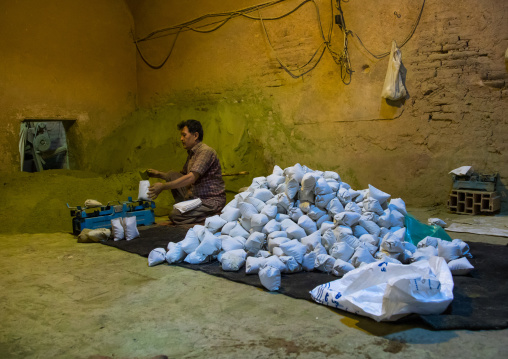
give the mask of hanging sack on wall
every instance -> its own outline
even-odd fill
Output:
[[[384,98],[391,100],[399,100],[405,97],[407,93],[404,85],[402,80],[401,69],[401,52],[397,45],[395,41],[392,41],[392,47],[389,59],[388,69],[386,75],[382,93],[381,96]]]

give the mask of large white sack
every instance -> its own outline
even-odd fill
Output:
[[[238,208],[230,207],[226,206],[223,210],[222,215],[221,213],[220,217],[228,222],[236,221],[239,217],[240,219],[241,214],[240,210]]]
[[[293,207],[292,209],[291,207],[288,213],[288,214],[291,220],[297,223],[298,221],[304,214],[300,208],[298,207]]]
[[[237,225],[237,223],[236,221],[232,221],[227,223],[222,227],[221,232],[222,235],[229,235],[231,230]]]
[[[208,216],[205,220],[205,228],[207,228],[211,233],[215,233],[221,229],[227,222],[226,220],[217,215],[209,217]]]
[[[315,266],[315,261],[317,257],[317,253],[313,251],[314,252],[310,252],[304,255],[302,263],[302,269],[306,271],[310,271],[314,270]]]
[[[378,247],[379,245],[379,237],[371,235],[372,234],[365,234],[360,237],[359,238],[360,241],[364,243],[368,243],[371,245]]]
[[[342,240],[345,236],[352,235],[353,233],[351,227],[343,225],[339,225],[333,229],[333,232],[338,241]]]
[[[263,209],[266,204],[261,200],[257,198],[253,197],[249,197],[244,201],[247,203],[249,203],[253,205],[259,213]]]
[[[353,235],[346,235],[339,239],[339,241],[347,243],[350,246],[354,249],[356,250],[357,247],[361,245],[362,242],[356,237]]]
[[[265,205],[261,211],[260,213],[265,215],[267,216],[269,220],[271,220],[275,218],[277,214],[277,206],[275,205]]]
[[[269,236],[267,248],[269,252],[273,252],[274,247],[278,247],[283,243],[290,241],[290,239],[286,237],[280,237],[270,238]]]
[[[376,260],[372,255],[366,248],[362,246],[358,246],[350,261],[352,265],[356,268],[361,267],[359,266],[363,263],[367,263],[367,264],[375,262]]]
[[[177,243],[171,242],[169,242],[167,247],[167,251],[165,257],[165,258],[168,263],[168,264],[177,263],[181,262],[185,257],[186,255],[181,246],[181,242]]]
[[[261,283],[267,290],[271,291],[275,291],[279,290],[281,283],[281,273],[279,269],[269,266],[265,266],[259,270],[259,276]]]
[[[380,227],[384,227],[389,228],[392,226],[391,217],[391,211],[390,209],[386,209],[382,215],[380,215],[378,220],[377,223]]]
[[[305,230],[307,236],[308,235],[317,231],[317,226],[315,222],[309,217],[306,215],[302,215],[298,220],[298,225]]]
[[[149,189],[150,185],[150,181],[148,180],[143,180],[139,182],[138,199],[138,201],[151,201],[151,199],[148,194]]]
[[[336,259],[336,260],[333,267],[332,274],[336,276],[341,277],[343,276],[347,273],[355,269],[355,267],[351,264],[341,259]]]
[[[472,254],[471,256],[469,245],[467,243],[460,239],[453,239],[452,242],[458,244],[461,250],[462,257],[463,256],[465,256],[469,258],[472,258]]]
[[[362,214],[361,220],[367,221],[371,221],[375,223],[377,223],[379,219],[379,215],[373,212],[367,212],[363,211]],[[383,212],[384,214],[384,211]]]
[[[462,251],[460,246],[459,243],[455,242],[455,243],[442,240],[441,240],[438,245],[438,253],[439,257],[443,257],[446,261],[447,262],[458,259],[463,256],[462,255]]]
[[[286,237],[287,239],[287,232],[285,231],[275,231],[270,233],[269,233],[267,237],[269,239],[279,237]]]
[[[285,177],[281,175],[275,174],[273,174],[266,177],[268,186],[271,190],[275,190],[280,184],[284,183],[285,179]]]
[[[316,195],[314,201],[314,202],[317,207],[322,209],[325,210],[330,202],[334,199],[336,199],[336,197],[335,193],[328,193],[330,194]]]
[[[318,244],[314,249],[313,252],[314,252],[318,255],[323,254],[328,254],[327,250],[326,249],[322,244]]]
[[[125,233],[123,225],[123,218],[115,218],[111,220],[112,231],[112,235],[115,241],[121,240],[125,239]]]
[[[301,201],[299,205],[298,206],[302,212],[302,213],[307,214],[308,214],[312,205],[310,202],[306,201]]]
[[[390,232],[386,234],[381,242],[380,247],[389,252],[394,253],[401,253],[405,250],[404,244],[405,228],[401,228],[395,232]]]
[[[193,252],[198,246],[200,242],[194,230],[194,228],[192,228],[187,231],[185,238],[180,242],[181,246],[185,253],[189,254]]]
[[[279,269],[281,272],[286,269],[286,265],[281,261],[279,256],[273,255],[267,258],[266,259],[265,266],[270,266]]]
[[[291,205],[291,202],[287,195],[284,193],[280,193],[275,196],[274,199],[276,199],[276,203],[278,208],[279,213],[287,213]]]
[[[235,251],[230,251],[223,254],[221,259],[222,269],[225,271],[237,271],[241,269],[245,263],[246,259],[246,252],[245,255],[244,255],[237,250]]]
[[[381,229],[376,223],[372,221],[364,220],[361,218],[360,217],[359,224],[364,228],[365,228],[368,233],[373,235],[374,236],[378,237],[381,230]]]
[[[281,229],[282,231],[286,231],[288,227],[297,224],[290,219],[288,218],[283,220],[280,223]]]
[[[334,216],[334,220],[337,224],[342,225],[340,224],[345,225],[351,227],[356,224],[357,224],[361,216],[360,214],[353,212],[342,212]]]
[[[333,219],[330,215],[326,214],[322,216],[316,221],[317,228],[320,228],[324,222],[329,222],[333,221]]]
[[[355,252],[355,249],[345,242],[338,242],[334,244],[333,245],[329,250],[329,254],[336,259],[340,259],[346,262],[349,261]]]
[[[239,249],[243,250],[245,247],[246,240],[244,237],[238,236],[233,237],[229,236],[221,236],[221,248],[226,252]]]
[[[258,251],[262,249],[265,243],[266,239],[266,235],[260,232],[253,232],[249,237],[245,243],[245,250],[251,255],[255,255],[259,252]]]
[[[318,226],[320,233],[322,234],[328,229],[332,229],[332,231],[335,227],[335,224],[333,222],[329,221],[325,221],[320,225],[322,226]]]
[[[260,232],[268,222],[269,221],[268,217],[264,214],[256,214],[251,217],[251,229],[255,231]]]
[[[340,182],[337,181],[332,179],[326,179],[327,182],[329,186],[332,190],[333,193],[336,194],[340,188]]]
[[[329,255],[325,254],[318,254],[316,258],[315,264],[315,268],[323,272],[330,273],[333,269],[334,264],[336,259]]]
[[[250,235],[248,231],[239,223],[237,221],[237,225],[230,230],[229,235],[233,237],[242,236],[240,237],[248,238],[249,234]]]
[[[219,253],[221,249],[221,238],[215,236],[210,233],[208,233],[203,239],[199,245],[195,250],[197,253],[209,256],[215,255]]]
[[[333,198],[328,204],[326,208],[327,211],[333,216],[344,211],[344,207],[338,198]]]
[[[243,203],[239,203],[238,207],[241,213],[241,216],[244,218],[249,219],[253,216],[251,215],[257,214],[259,213],[254,205],[251,204],[246,202],[241,202]]]
[[[381,205],[377,199],[371,198],[369,197],[363,200],[363,212],[370,212],[375,213],[378,215],[383,215],[384,211]]]
[[[276,231],[280,231],[281,227],[280,222],[279,222],[274,219],[272,219],[264,226],[262,232],[266,234],[268,234]]]
[[[392,199],[390,200],[388,208],[391,209],[395,209],[404,215],[407,215],[407,212],[405,202],[400,198],[395,198],[397,199]]]
[[[279,256],[279,259],[285,264],[286,268],[285,270],[280,273],[296,273],[302,271],[302,266],[301,264],[297,262],[295,258],[291,256]]]
[[[404,247],[405,249],[411,251],[409,252],[414,253],[417,249],[417,247],[411,242],[409,242],[405,241],[404,243]]]
[[[262,257],[254,257],[250,256],[246,258],[246,269],[245,273],[248,274],[257,274],[261,268],[265,265],[266,261],[266,258]]]
[[[252,197],[256,198],[264,202],[266,202],[275,196],[273,194],[270,190],[266,189],[258,189],[256,190],[255,190]]]
[[[279,247],[281,248],[286,256],[290,256],[294,257],[296,261],[300,264],[302,263],[303,257],[306,254],[307,250],[307,246],[301,243],[298,240],[294,239],[293,240],[282,243],[281,243]]]
[[[276,165],[275,164],[272,172],[272,174],[280,176],[284,176],[284,172],[280,166]]]
[[[235,197],[235,198],[225,205],[225,206],[221,211],[221,213],[224,213],[226,209],[237,208],[239,202],[240,201],[236,198],[240,196],[237,194]],[[244,199],[240,200],[243,201],[243,200]]]
[[[382,204],[388,200],[388,199],[392,196],[380,190],[369,184],[369,191],[368,196],[375,199],[379,201],[380,204]]]
[[[314,191],[316,195],[324,195],[333,193],[333,191],[326,180],[326,179],[323,178],[321,176],[317,181],[315,186]]]
[[[294,166],[290,167],[284,169],[284,174],[286,177],[290,177],[295,178],[295,180],[300,184],[302,180],[305,173],[305,171],[303,167],[298,163],[297,162]]]
[[[347,203],[351,202],[351,195],[349,189],[342,187],[343,182],[342,184],[341,182],[341,186],[337,193],[337,197],[343,206],[347,205]]]
[[[323,176],[326,179],[331,179],[335,180],[339,182],[341,181],[341,179],[338,173],[333,171],[324,171]]]
[[[200,242],[204,237],[207,232],[210,232],[202,225],[196,225],[192,228],[198,239]]]
[[[280,223],[285,220],[288,219],[290,219],[289,215],[281,213],[278,213],[275,218],[276,221]]]
[[[148,265],[149,267],[157,265],[162,263],[166,261],[165,260],[166,252],[164,248],[155,248],[149,253],[148,258]]]
[[[332,230],[331,229],[327,229],[323,234],[321,237],[321,243],[328,252],[330,249],[336,242],[337,241],[336,236]],[[314,248],[316,247],[315,245]]]
[[[429,260],[431,256],[438,256],[438,249],[432,246],[427,246],[429,247],[423,247],[419,248],[413,253],[411,261],[414,262],[425,260]]]
[[[303,228],[296,224],[293,224],[286,229],[287,235],[288,233],[288,238],[295,239],[300,239],[306,236],[307,234]]]
[[[313,250],[317,245],[321,243],[321,235],[320,231],[317,230],[309,235],[300,239],[300,242],[305,245],[308,246]]]
[[[271,256],[272,254],[268,251],[264,250],[260,250],[255,256],[256,257],[260,257],[267,258]]]
[[[344,208],[344,210],[347,212],[354,212],[360,214],[361,217],[362,213],[362,210],[358,205],[357,203],[353,202],[348,202]]]
[[[274,256],[279,256],[277,257],[283,256],[285,255],[283,250],[279,247],[274,247],[272,250]]]
[[[466,275],[475,268],[471,265],[467,258],[463,257],[458,259],[452,260],[448,262],[448,266],[453,276],[454,275]]]
[[[327,214],[325,210],[323,210],[318,207],[314,205],[310,205],[309,210],[307,214],[312,220],[316,221],[323,216]]]
[[[301,185],[301,189],[304,191],[313,191],[315,187],[316,183],[316,182],[319,177],[314,174],[315,173],[309,172],[311,173],[306,173],[302,178]]]
[[[358,238],[359,238],[363,235],[368,234],[367,230],[362,226],[359,224],[352,227],[353,233],[354,236]]]
[[[397,210],[396,209],[392,209],[391,211],[390,209],[390,218],[391,226],[394,227],[404,227],[404,222],[405,218],[404,215]]]
[[[439,238],[428,236],[418,242],[417,247],[418,248],[428,247],[431,246],[435,248],[437,248],[439,243],[441,242],[441,239]]]
[[[137,221],[136,216],[130,216],[132,217],[127,217],[123,218],[123,223],[125,235],[125,239],[128,241],[139,237],[140,236],[139,232],[137,228]]]
[[[195,252],[190,253],[185,257],[184,262],[191,264],[199,264],[203,263],[208,260],[208,256],[198,253],[194,251]]]
[[[311,292],[312,298],[319,303],[369,317],[377,321],[393,321],[412,313],[427,315],[432,314],[440,314],[446,309],[453,299],[453,279],[450,271],[444,259],[437,257],[433,257],[428,261],[424,261],[407,265],[379,262],[368,264],[348,273],[341,279],[314,288]]]
[[[294,199],[297,194],[299,191],[300,186],[299,182],[295,179],[294,178],[286,177],[285,186],[285,192],[286,196],[290,199]]]

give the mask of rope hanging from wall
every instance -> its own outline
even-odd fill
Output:
[[[138,53],[145,64],[153,69],[160,69],[165,65],[172,53],[179,35],[183,32],[190,31],[201,33],[209,33],[217,30],[226,24],[229,20],[239,17],[244,17],[251,20],[260,21],[266,38],[281,68],[293,78],[300,78],[317,67],[327,49],[336,64],[340,66],[341,72],[341,79],[345,85],[350,84],[353,72],[348,49],[348,37],[352,35],[369,54],[376,59],[381,59],[389,55],[390,51],[380,54],[374,54],[366,47],[360,37],[346,27],[345,19],[340,2],[346,3],[350,0],[331,0],[331,18],[329,32],[325,35],[321,21],[319,7],[315,0],[304,0],[293,9],[277,17],[262,17],[260,11],[289,0],[275,0],[235,11],[221,13],[207,14],[181,24],[157,30],[140,39],[134,41]],[[277,56],[265,26],[265,21],[273,21],[282,19],[292,14],[309,2],[313,2],[317,17],[318,26],[323,41],[319,45],[310,59],[304,65],[292,68],[284,64],[282,60]],[[138,43],[172,35],[175,35],[168,54],[159,65],[152,64],[143,55],[139,47]],[[332,49],[332,32],[335,21],[333,1],[340,20],[338,24],[344,34],[344,39],[342,51],[338,52]],[[404,46],[411,38],[415,32],[422,15],[425,2],[424,0],[410,32],[402,42],[400,48]],[[219,19],[208,23],[199,25],[199,23],[208,19]],[[248,15],[256,11],[259,16]]]

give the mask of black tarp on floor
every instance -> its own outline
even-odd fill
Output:
[[[508,328],[508,260],[508,246],[502,246],[485,243],[469,242],[470,250],[474,257],[470,262],[475,268],[468,276],[454,276],[454,300],[445,312],[440,315],[412,315],[403,320],[412,320],[419,319],[436,330],[467,329],[472,330],[495,329]],[[140,230],[141,237],[130,241],[108,241],[102,243],[110,246],[145,257],[149,254],[152,249],[160,247],[166,248],[169,242],[178,242],[184,238],[189,226],[163,226],[159,225]],[[283,274],[281,284],[280,293],[299,299],[312,300],[309,292],[317,286],[338,279],[334,275],[317,272],[301,272],[293,274]],[[194,265],[182,263],[178,266],[200,271],[229,280],[263,288],[257,275],[246,275],[243,269],[238,272],[227,272],[222,270],[219,262],[213,262],[205,264]]]

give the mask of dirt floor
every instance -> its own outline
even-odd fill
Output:
[[[508,357],[507,329],[488,331],[432,331],[425,328],[393,323],[380,323],[338,312],[305,300],[298,300],[187,269],[163,265],[149,268],[145,258],[99,244],[81,244],[69,233],[46,234],[0,234],[1,263],[0,291],[0,358],[150,358],[166,356],[170,358],[366,358],[497,358]],[[451,236],[471,241],[483,241],[506,245],[508,238],[457,233]],[[442,214],[438,209],[411,210],[418,219]],[[487,217],[499,225],[506,222],[505,217]],[[451,220],[446,214],[440,218]]]

